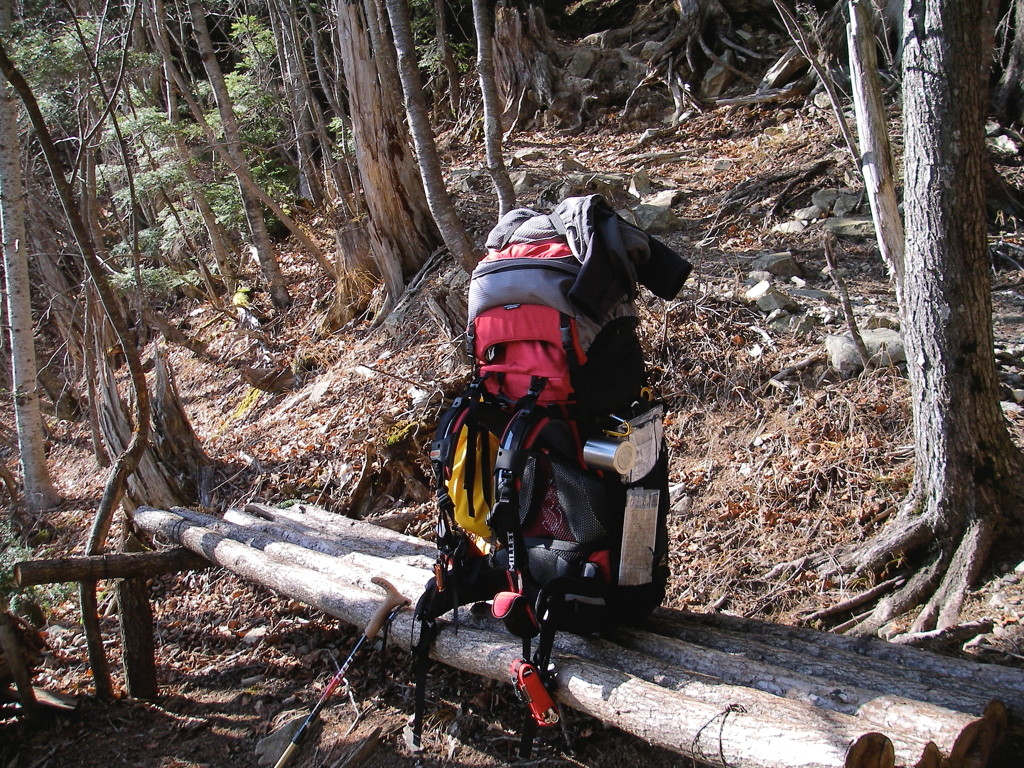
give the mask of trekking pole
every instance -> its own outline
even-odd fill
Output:
[[[383,588],[387,593],[383,603],[376,611],[345,661],[326,687],[313,709],[291,739],[291,740],[273,768],[283,768],[306,735],[310,727],[316,720],[329,698],[337,687],[344,679],[346,672],[357,653],[365,642],[373,639],[384,625],[403,607],[410,604],[410,600],[399,593],[395,587],[383,577],[375,576],[370,581]]]

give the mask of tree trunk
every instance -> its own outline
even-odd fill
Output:
[[[195,37],[207,75],[216,100],[224,133],[225,147],[233,165],[233,169],[240,169],[245,175],[250,176],[248,162],[242,149],[239,126],[220,66],[216,56],[207,25],[205,9],[199,0],[188,0]],[[239,174],[238,182],[246,217],[258,259],[274,304],[281,310],[291,306],[291,299],[270,241],[259,200]]]
[[[465,231],[445,186],[441,164],[431,126],[416,58],[407,0],[387,0],[387,8],[395,43],[408,123],[412,133],[422,179],[430,210],[449,251],[468,273],[472,272],[478,260],[476,252]]]
[[[7,321],[9,325],[12,383],[25,504],[30,511],[38,512],[55,506],[62,501],[50,478],[43,441],[43,428],[38,388],[25,228],[25,202],[22,177],[20,142],[18,134],[16,103],[6,83],[0,83],[0,222],[2,226],[3,256],[7,298]],[[0,32],[7,35],[10,25],[10,3],[5,0],[0,5]]]
[[[454,120],[458,118],[461,107],[461,80],[460,73],[449,44],[446,20],[446,5],[445,0],[434,0],[435,33],[441,60],[447,76],[448,88],[448,100],[450,112],[450,117]],[[435,89],[434,99],[438,107],[442,101],[439,89]]]
[[[150,411],[145,417],[151,421],[154,440],[141,457],[137,471],[128,479],[126,503],[130,508],[159,501],[161,506],[194,505],[210,500],[205,497],[210,478],[211,461],[205,454],[182,408],[172,374],[167,363],[165,350],[158,345],[155,352],[155,368]],[[100,424],[105,444],[111,453],[120,453],[128,441],[131,430],[127,410],[118,393],[116,380],[102,349],[96,350],[99,367],[96,377],[100,400],[103,405]]]
[[[494,55],[494,67],[496,84],[503,107],[500,122],[507,134],[531,124],[536,114],[553,104],[556,72],[550,36],[542,10],[534,5],[528,5],[522,15],[518,9],[499,5],[495,10]]]
[[[277,42],[286,98],[288,102],[294,136],[295,148],[299,171],[298,190],[299,197],[310,201],[314,207],[321,207],[325,197],[314,158],[312,137],[314,129],[313,108],[310,99],[311,94],[302,54],[301,44],[296,32],[295,8],[293,3],[277,0],[269,5],[269,17]]]
[[[338,4],[338,37],[347,85],[357,164],[370,219],[369,228],[372,249],[392,302],[397,301],[404,286],[404,279],[414,274],[438,242],[437,230],[431,217],[422,184],[409,145],[408,136],[400,111],[400,85],[397,80],[390,90],[386,85],[388,54],[385,46],[371,47],[368,34],[372,24],[375,36],[379,37],[379,19],[367,19],[359,0],[341,0]]]
[[[848,41],[852,86],[860,145],[860,164],[871,209],[880,252],[892,275],[900,281],[905,270],[905,237],[895,185],[894,169],[886,117],[877,67],[876,42],[869,8],[861,3],[851,2]]]
[[[499,218],[516,207],[516,195],[503,160],[501,112],[494,68],[494,39],[492,21],[485,0],[472,0],[477,47],[477,65],[483,104],[485,146],[488,169],[496,189],[499,203]]]
[[[314,56],[314,62],[321,91],[327,101],[331,111],[337,120],[344,120],[345,113],[340,104],[337,72],[329,67],[323,48],[319,17],[312,8],[308,0],[302,0],[310,28],[309,32]],[[336,191],[336,196],[345,209],[349,208],[347,197],[352,191],[348,155],[344,142],[339,143],[330,139],[325,127],[321,127],[322,136],[321,140],[324,146],[324,162],[329,164]],[[322,114],[318,117],[321,123],[327,123]],[[349,209],[348,214],[353,215]]]
[[[728,765],[763,768],[789,766],[883,766],[884,762],[851,761],[852,747],[880,729],[901,764],[937,767],[945,755],[949,766],[982,765],[1005,728],[1006,707],[978,702],[972,708],[985,710],[972,716],[894,697],[861,695],[864,704],[851,706],[849,715],[789,698],[785,677],[773,677],[767,664],[752,678],[761,684],[732,684],[674,663],[679,641],[623,630],[635,647],[631,651],[603,640],[559,633],[556,637],[557,698],[565,704],[602,719],[651,742],[707,761],[724,760]],[[373,576],[384,575],[403,593],[415,596],[430,572],[430,544],[305,507],[301,510],[281,510],[283,522],[295,524],[296,530],[254,522],[241,526],[182,509],[177,514],[149,509],[138,509],[135,522],[147,532],[172,539],[243,576],[358,625],[364,625],[379,600],[366,591]],[[510,661],[521,653],[520,643],[494,627],[494,621],[465,615],[458,634],[442,630],[431,655],[457,668],[503,680]],[[407,613],[402,613],[391,636],[406,647],[416,638]],[[758,666],[758,662],[721,655],[719,663]],[[841,688],[827,696],[842,701]],[[695,649],[689,660],[700,658],[700,649]],[[231,512],[233,522],[246,516]],[[347,538],[336,543],[334,531]],[[763,686],[784,696],[757,689]]]
[[[231,260],[228,237],[217,220],[193,168],[193,159],[180,131],[176,130],[179,125],[178,107],[179,103],[170,62],[161,56],[168,122],[174,127],[173,142],[189,188],[190,195],[203,220],[220,276],[228,293],[233,295],[237,282],[234,267]],[[150,32],[158,41],[156,48],[161,51],[169,48],[163,0],[153,0],[152,4],[144,2],[144,15],[147,19]]]
[[[1012,516],[1020,519],[1024,497],[1020,483],[1024,459],[1009,437],[999,403],[993,357],[992,312],[983,184],[985,154],[983,126],[988,66],[984,41],[990,39],[991,5],[984,0],[944,0],[919,8],[904,24],[904,75],[906,271],[897,285],[914,410],[915,476],[908,498],[896,519],[848,561],[861,569],[881,567],[894,555],[923,548],[924,564],[900,591],[878,605],[860,631],[874,631],[909,607],[927,601],[911,632],[955,625],[967,589],[981,571],[994,541]]]

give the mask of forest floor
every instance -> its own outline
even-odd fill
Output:
[[[803,268],[803,287],[836,292],[824,269],[820,212],[803,231],[777,232],[822,189],[861,191],[855,166],[837,138],[832,113],[810,104],[799,108],[736,108],[695,116],[676,132],[642,146],[639,131],[517,134],[505,149],[534,180],[519,204],[550,203],[578,163],[591,173],[648,174],[655,190],[679,190],[673,207],[680,229],[660,237],[694,264],[694,275],[676,302],[642,297],[642,337],[656,390],[667,402],[673,497],[670,607],[717,611],[793,624],[864,589],[867,584],[798,568],[780,574],[776,566],[816,552],[832,553],[869,537],[898,509],[912,472],[909,390],[904,372],[896,366],[844,379],[821,361],[773,385],[772,376],[822,350],[824,335],[846,332],[839,306],[809,295],[798,300],[818,324],[803,335],[772,330],[763,313],[743,300],[752,260],[766,253],[790,251]],[[180,396],[218,477],[207,504],[212,508],[301,500],[368,518],[397,511],[412,512],[409,533],[426,533],[433,524],[424,450],[444,400],[459,391],[469,373],[458,344],[426,311],[424,299],[467,279],[443,262],[399,323],[372,330],[364,315],[332,335],[319,332],[334,286],[282,243],[282,263],[297,303],[285,316],[275,316],[258,293],[252,310],[265,320],[258,338],[238,334],[232,315],[185,298],[166,301],[161,309],[220,358],[293,369],[292,388],[276,393],[255,390],[232,369],[211,364],[178,347],[167,348]],[[257,742],[316,697],[358,635],[356,630],[217,569],[153,579],[150,590],[157,626],[158,702],[94,700],[73,593],[55,593],[46,624],[47,651],[35,685],[78,698],[76,711],[50,713],[39,729],[0,719],[0,768],[130,765],[163,768],[255,766]],[[522,712],[509,688],[439,667],[432,687],[426,751],[411,756],[399,732],[412,709],[410,665],[401,652],[364,652],[349,677],[351,692],[325,711],[325,730],[292,761],[294,766],[340,766],[353,741],[379,725],[382,742],[366,766],[498,766],[512,761]],[[39,558],[81,550],[107,472],[96,467],[86,422],[48,419],[51,466],[65,505],[39,518],[19,517],[20,532]],[[1023,662],[1024,537],[1011,531],[964,608],[964,621],[991,618],[994,628],[951,652],[1015,666]],[[607,768],[624,765],[679,766],[690,762],[573,712],[561,728],[541,738],[536,763]],[[893,288],[870,237],[839,240],[838,254],[859,322],[897,318]],[[479,244],[496,217],[478,148],[460,148],[457,136],[447,151],[459,211]],[[994,264],[996,345],[1018,361],[1024,340],[1024,271],[1013,261]],[[1005,414],[1014,437],[1024,446],[1024,413],[1011,396],[1021,369],[1005,365]],[[110,592],[100,594],[116,687],[122,688],[116,615]],[[1004,231],[992,236],[1011,257],[1024,235]],[[1017,765],[1012,744],[994,764]],[[851,618],[847,613],[830,618],[830,629]]]

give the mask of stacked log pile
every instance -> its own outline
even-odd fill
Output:
[[[721,615],[699,615],[659,609],[644,630],[619,630],[607,638],[586,638],[559,632],[556,642],[557,700],[656,744],[706,762],[744,768],[891,768],[895,765],[922,768],[982,768],[1008,726],[1019,727],[1024,705],[1024,671],[940,656],[867,638],[852,638]],[[178,508],[169,511],[141,508],[134,515],[138,527],[161,540],[176,543],[237,574],[358,626],[365,626],[382,597],[369,579],[381,574],[414,601],[429,577],[435,556],[432,543],[302,505],[286,509],[251,505],[218,518]],[[495,623],[463,613],[459,632],[441,631],[431,657],[450,666],[498,680],[507,680],[509,664],[521,654],[521,643]],[[410,614],[401,613],[391,637],[406,650],[418,635]]]

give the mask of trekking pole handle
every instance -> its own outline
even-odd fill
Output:
[[[398,608],[410,604],[410,600],[402,595],[391,583],[381,576],[375,576],[371,579],[372,583],[383,588],[387,593],[384,601],[373,615],[366,628],[364,633],[366,640],[371,640],[377,635],[392,612]]]

